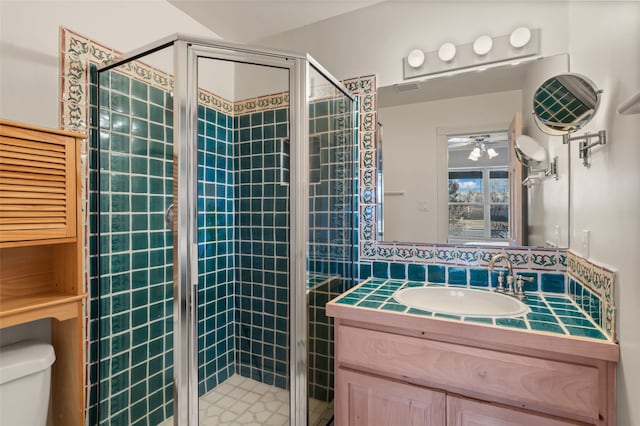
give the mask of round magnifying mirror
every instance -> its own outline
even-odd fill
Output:
[[[595,114],[600,102],[601,93],[591,81],[585,77],[577,74],[562,74],[547,79],[535,92],[533,101],[534,119],[540,130],[547,134],[554,135],[561,135],[574,132],[585,126]]]
[[[514,150],[517,158],[524,166],[531,167],[537,166],[537,165],[546,161],[547,157],[547,153],[544,147],[536,140],[526,135],[521,135],[516,138]]]

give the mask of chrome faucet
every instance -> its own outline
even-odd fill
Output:
[[[495,291],[502,293],[514,294],[513,283],[513,264],[510,259],[506,253],[499,253],[491,258],[489,262],[489,271],[490,275],[493,272],[494,266],[499,260],[504,260],[507,264],[508,270],[507,277],[507,286],[506,291],[503,285],[503,275],[502,270],[499,274],[498,279],[498,285]]]
[[[491,258],[489,262],[489,273],[492,274],[495,264],[500,260],[504,260],[507,264],[508,272],[506,278],[507,284],[506,289],[503,285],[503,281],[504,279],[502,270],[499,272],[498,281],[498,285],[495,290],[500,293],[505,293],[509,295],[514,296],[521,300],[526,300],[526,296],[524,292],[524,287],[523,280],[531,281],[535,278],[518,275],[516,276],[513,271],[513,264],[509,257],[506,253],[499,253]],[[515,285],[513,284],[515,279]]]

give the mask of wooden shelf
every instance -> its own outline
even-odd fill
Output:
[[[83,239],[84,227],[82,203],[80,156],[80,142],[86,135],[32,126],[0,119],[0,329],[51,317],[51,341],[56,357],[51,373],[51,400],[47,423],[54,426],[83,426],[85,421],[84,410],[84,302]]]
[[[10,298],[0,301],[0,328],[21,324],[45,318],[54,318],[61,321],[78,317],[78,306],[86,296],[86,294],[76,295],[52,291],[32,295]]]
[[[4,248],[27,247],[46,245],[57,244],[73,243],[77,242],[77,237],[71,237],[69,238],[43,239],[39,240],[30,240],[16,241],[0,242],[0,249]]]

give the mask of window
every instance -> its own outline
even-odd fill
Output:
[[[509,241],[509,189],[508,170],[504,168],[497,168],[485,167],[483,168],[449,169],[448,183],[449,219],[449,240],[453,242],[458,241]]]

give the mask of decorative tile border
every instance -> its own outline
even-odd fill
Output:
[[[288,107],[289,105],[290,96],[288,91],[284,92],[237,101],[233,105],[233,114],[238,115],[261,111],[271,110],[272,109]]]
[[[89,71],[91,66],[103,65],[123,54],[64,27],[60,27],[60,60],[61,80],[60,91],[60,128],[68,130],[86,132],[89,126]],[[198,89],[198,98],[199,104],[229,115],[236,115],[287,107],[289,103],[289,93],[285,92],[273,94],[232,102],[204,89]],[[123,65],[119,70],[131,77],[166,91],[173,91],[174,83],[173,76],[139,61],[133,61]]]
[[[486,265],[493,255],[505,251],[517,268],[556,271],[564,271],[566,267],[566,250],[554,248],[498,248],[479,245],[462,245],[386,242],[376,241],[376,178],[377,174],[375,136],[377,118],[376,101],[376,76],[365,76],[344,81],[345,86],[355,95],[360,96],[359,111],[359,150],[360,154],[359,165],[359,251],[360,261],[399,261],[415,263],[433,263],[449,265]]]
[[[614,294],[614,287],[616,272],[614,268],[586,259],[570,249],[567,253],[567,272],[570,280],[569,295],[590,314],[596,322],[600,323],[603,329],[613,340],[617,340],[615,299]]]

